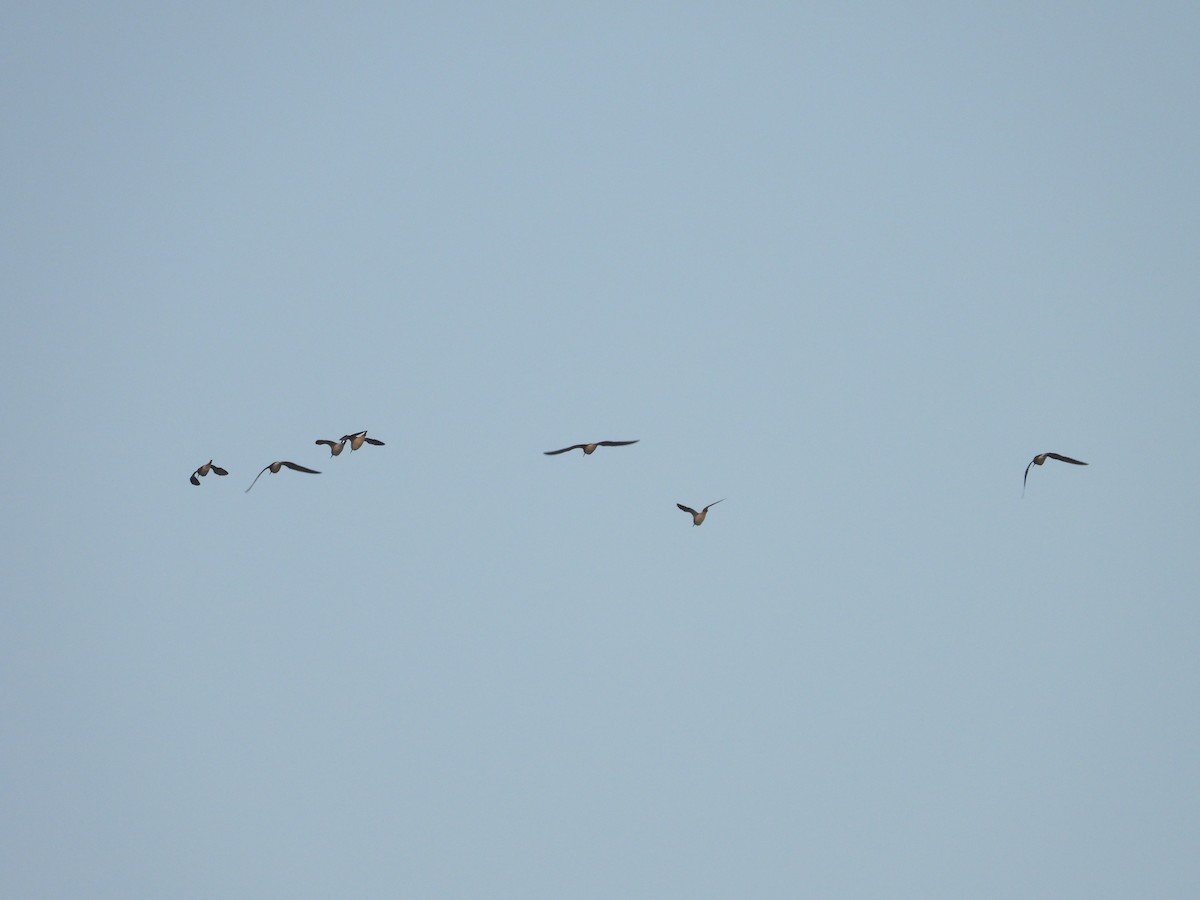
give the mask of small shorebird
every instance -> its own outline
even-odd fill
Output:
[[[322,439],[314,441],[316,445],[326,445],[330,448],[331,456],[335,457],[339,455],[344,448],[346,442],[345,438],[337,441]]]
[[[623,446],[634,444],[639,440],[633,440],[631,441],[600,441],[592,443],[574,445],[553,451],[545,451],[543,455],[558,455],[576,449],[582,449],[585,455],[590,455],[595,452],[598,447]]]
[[[693,518],[693,527],[702,525],[705,520],[708,510],[713,506],[728,498],[723,498],[714,502],[705,507],[699,512],[682,504],[677,503],[677,507],[681,510],[691,514]]]
[[[1085,466],[1089,464],[1057,453],[1049,452],[1036,455],[1027,466],[1025,472],[1023,482],[1022,497],[1025,491],[1025,486],[1030,468],[1035,465],[1042,466],[1049,459],[1055,459],[1069,464]]]
[[[286,467],[299,472],[311,474],[321,474],[320,472],[297,464],[289,461],[278,461],[270,464],[260,471],[246,491],[249,492],[261,475],[269,470],[273,474],[279,473],[283,467]]]
[[[225,476],[229,474],[227,470],[215,465],[211,459],[209,462],[201,466],[191,475],[190,480],[191,484],[198,486],[200,485],[199,478],[208,475],[210,471],[219,476]]]
[[[351,452],[358,450],[363,446],[364,442],[376,446],[385,446],[384,442],[367,436],[366,430],[360,432],[344,435],[340,438],[341,442],[349,441]]]

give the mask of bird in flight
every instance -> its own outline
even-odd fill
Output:
[[[582,449],[585,455],[590,455],[595,452],[598,447],[605,446],[624,446],[637,443],[638,440],[630,441],[602,441],[584,444],[578,444],[553,451],[545,451],[543,455],[558,455],[576,449]]]
[[[351,452],[358,450],[363,446],[364,442],[376,446],[385,446],[384,442],[373,438],[367,437],[367,433],[364,429],[364,431],[343,435],[340,441],[344,443],[350,441]]]
[[[1054,459],[1070,464],[1084,466],[1089,464],[1057,453],[1049,452],[1036,455],[1027,466],[1024,474],[1022,496],[1025,491],[1025,486],[1030,468],[1035,465],[1042,466],[1049,459]]]
[[[284,466],[295,471],[311,474],[321,474],[320,472],[297,464],[289,461],[278,461],[270,464],[260,471],[246,491],[249,492],[261,475],[269,470],[273,474],[279,473]]]
[[[681,510],[691,514],[693,518],[693,527],[702,525],[705,520],[708,510],[713,506],[727,498],[722,499],[711,503],[698,512],[695,510],[682,504],[677,503],[677,507]]]
[[[211,459],[209,462],[201,466],[190,476],[190,483],[199,487],[200,483],[199,478],[208,475],[210,471],[220,476],[225,476],[229,474],[227,470],[215,465]]]
[[[324,439],[315,440],[315,445],[326,445],[330,448],[331,456],[335,457],[339,455],[344,448],[346,441],[345,437],[340,440],[336,441]]]

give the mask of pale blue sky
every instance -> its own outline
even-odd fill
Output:
[[[12,435],[0,454],[4,556],[0,637],[0,894],[15,897],[758,897],[1027,898],[1182,897],[1200,894],[1200,690],[1196,471],[1200,258],[1200,12],[1194,4],[515,4],[504,5],[28,4],[8,10],[0,41],[4,408]],[[388,444],[332,459],[312,441],[365,428]],[[280,458],[322,469],[320,477],[283,472],[242,493],[261,467]],[[640,439],[636,446],[546,458],[543,450],[601,439]],[[1087,469],[1051,463],[1020,478],[1032,455],[1049,449],[1089,461]],[[674,507],[727,498],[699,529]],[[187,475],[211,457],[232,473],[192,488]]]

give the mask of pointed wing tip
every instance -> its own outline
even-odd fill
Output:
[[[283,461],[282,464],[292,470],[312,474],[321,474],[318,470],[314,470],[289,461]]]
[[[1049,452],[1044,455],[1050,458],[1071,464],[1080,465],[1088,465],[1088,463],[1057,453]]]

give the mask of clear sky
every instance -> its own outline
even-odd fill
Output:
[[[14,4],[0,33],[4,444],[0,649],[0,893],[7,897],[1111,898],[1200,896],[1200,621],[1196,470],[1200,260],[1200,8],[1193,3],[517,3],[507,4]],[[334,458],[312,442],[363,429],[387,444]],[[603,438],[639,444],[546,458],[542,451]],[[266,475],[243,493],[262,466],[286,458],[323,473]],[[1024,466],[1046,450],[1090,463],[1034,467],[1022,500]],[[232,474],[191,487],[187,476],[210,457]],[[677,509],[727,498],[698,529]]]

